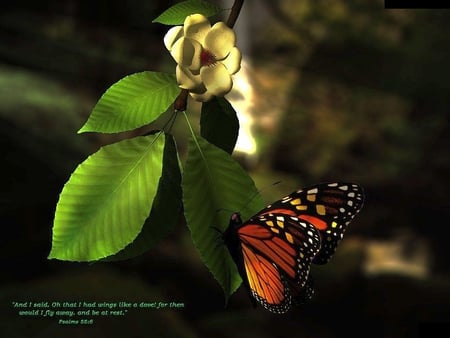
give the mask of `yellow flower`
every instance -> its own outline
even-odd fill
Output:
[[[184,26],[175,26],[168,31],[164,38],[165,45],[177,63],[176,72],[177,81],[180,87],[189,90],[190,94],[195,100],[205,102],[209,100],[214,96],[223,96],[231,90],[233,85],[231,75],[235,74],[240,68],[241,58],[241,53],[237,47],[235,47],[236,37],[234,31],[221,21],[212,26],[206,17],[200,14],[194,14],[186,17],[184,22]]]

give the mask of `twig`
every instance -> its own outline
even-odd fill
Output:
[[[175,111],[185,111],[187,106],[188,92],[188,90],[184,89],[183,89],[175,100],[174,103],[174,107]]]
[[[244,0],[235,0],[235,1],[232,7],[231,12],[229,16],[227,21],[227,25],[232,29],[236,22],[242,7],[244,2]]]

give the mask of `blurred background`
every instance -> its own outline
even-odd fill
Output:
[[[171,235],[146,254],[131,260],[111,263],[72,263],[46,259],[51,245],[51,227],[59,193],[75,167],[99,147],[131,135],[77,134],[103,91],[126,75],[146,70],[173,72],[174,63],[161,41],[168,27],[150,22],[176,1],[55,0],[3,2],[0,17],[0,146],[2,157],[0,195],[1,238],[0,331],[4,337],[250,337],[345,337],[355,334],[366,337],[420,337],[437,328],[450,328],[450,277],[449,270],[450,182],[450,99],[450,10],[385,10],[381,0],[310,0],[246,0],[236,28],[245,63],[235,79],[235,88],[228,97],[240,115],[241,133],[236,158],[250,171],[268,204],[299,187],[332,180],[357,182],[366,189],[366,203],[360,215],[353,221],[333,260],[325,266],[313,266],[316,294],[312,301],[284,316],[274,315],[260,308],[253,309],[242,287],[225,304],[223,293],[198,256],[186,227],[181,224]],[[127,316],[97,318],[93,326],[60,326],[55,319],[36,319],[19,317],[11,302],[26,301],[98,301],[183,302],[184,308],[161,310],[144,309],[128,312]],[[180,150],[185,151],[186,127],[181,123],[174,128]],[[232,1],[215,2],[225,8],[231,8]],[[199,105],[191,104],[194,113]]]

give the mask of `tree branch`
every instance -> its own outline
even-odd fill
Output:
[[[235,1],[232,7],[231,12],[229,16],[227,21],[227,25],[231,28],[233,28],[236,22],[242,7],[244,2],[244,0],[235,0]]]

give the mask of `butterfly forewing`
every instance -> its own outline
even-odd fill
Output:
[[[282,213],[288,215],[293,215],[312,224],[320,231],[322,239],[322,246],[320,251],[316,256],[313,262],[317,264],[323,264],[327,263],[334,253],[338,244],[342,238],[349,223],[362,208],[364,197],[362,188],[359,185],[351,183],[325,183],[298,190],[265,208],[257,215],[272,212]]]

